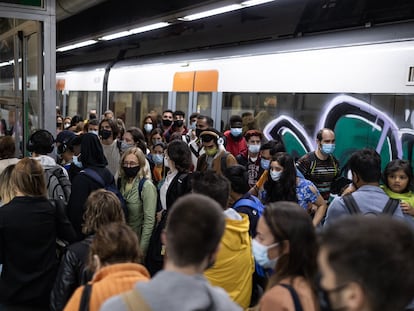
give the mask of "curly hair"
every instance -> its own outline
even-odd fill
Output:
[[[100,227],[106,224],[113,222],[120,222],[125,223],[125,219],[120,202],[116,195],[113,193],[104,189],[99,189],[92,192],[89,196],[86,202],[86,209],[83,218],[84,222],[82,226],[82,231],[85,235],[97,232]]]
[[[167,153],[170,159],[174,162],[176,169],[180,172],[185,171],[183,172],[187,172],[189,171],[192,164],[191,156],[191,152],[188,146],[184,141],[180,140],[173,140],[168,144],[167,149]]]

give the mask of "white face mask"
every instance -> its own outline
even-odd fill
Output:
[[[146,123],[145,125],[144,123],[144,128],[147,133],[150,133],[152,131],[153,127],[153,125],[148,123]]]
[[[89,133],[92,133],[96,135],[97,137],[99,134],[97,130],[90,130]]]
[[[271,169],[270,174],[270,175],[273,181],[278,181],[280,178],[283,171],[272,171]]]
[[[277,261],[279,257],[277,257],[273,259],[269,259],[268,254],[268,250],[279,245],[279,243],[277,243],[267,246],[260,244],[256,239],[252,239],[252,249],[253,255],[257,263],[261,266],[268,269],[273,269],[273,271],[276,267]]]
[[[249,152],[253,153],[254,154],[258,153],[260,150],[260,146],[261,148],[260,144],[258,145],[249,144],[248,147]]]

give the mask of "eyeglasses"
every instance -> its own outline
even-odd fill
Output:
[[[135,167],[139,165],[139,163],[133,162],[124,162],[121,164],[125,167]]]

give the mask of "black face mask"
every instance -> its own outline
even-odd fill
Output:
[[[122,167],[125,174],[128,178],[131,178],[137,176],[138,173],[140,168],[141,167],[137,166],[135,167]]]
[[[197,137],[200,137],[200,133],[201,134],[203,130],[201,129],[196,128],[195,132]]]
[[[330,295],[332,293],[340,291],[344,289],[347,285],[348,284],[344,284],[344,285],[338,287],[330,290],[326,290],[324,289],[319,285],[317,289],[318,293],[318,297],[321,311],[346,311],[347,307],[343,306],[339,307],[333,307],[331,302]]]
[[[177,120],[175,121],[174,122],[174,126],[177,127],[182,127],[183,125],[183,120]]]
[[[108,130],[100,130],[99,134],[104,140],[107,139],[112,136],[112,131]]]
[[[163,119],[162,122],[163,126],[165,126],[166,127],[171,125],[172,124],[172,120],[167,119]]]
[[[56,123],[56,126],[57,128],[61,128],[62,127],[62,123]]]

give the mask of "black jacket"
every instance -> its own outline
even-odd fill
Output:
[[[88,272],[85,266],[89,252],[89,248],[93,238],[92,235],[79,242],[74,243],[68,247],[61,261],[54,286],[51,293],[50,302],[51,302],[50,307],[52,311],[62,311],[69,300],[75,290],[80,286],[87,283],[92,277],[92,273]]]
[[[0,262],[4,265],[0,280],[0,303],[11,305],[25,305],[34,307],[48,307],[50,294],[57,271],[56,238],[68,241],[73,241],[75,237],[73,230],[63,211],[61,211],[44,197],[16,197],[0,209]]]

